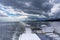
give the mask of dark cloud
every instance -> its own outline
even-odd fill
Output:
[[[53,4],[47,2],[42,4],[42,9],[46,12],[50,11],[53,6]]]
[[[0,0],[0,3],[4,5],[13,7],[14,9],[18,9],[22,10],[27,13],[32,14],[37,14],[42,15],[43,13],[42,14],[43,11],[46,12],[50,11],[53,6],[53,4],[49,3],[49,0]],[[31,3],[30,6],[27,6],[28,4],[27,5],[24,3]]]
[[[48,0],[0,0],[0,3],[5,5],[8,6],[12,6],[12,7],[24,10],[25,9],[34,10],[32,9],[40,10],[44,9],[43,10],[45,9],[42,7],[42,4],[44,4],[48,6],[50,5],[48,4],[46,4],[44,3],[50,1]],[[29,7],[27,7],[24,3],[26,2],[31,2],[31,6]],[[45,7],[47,11],[47,9],[49,8]]]

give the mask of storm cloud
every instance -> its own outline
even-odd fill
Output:
[[[46,11],[50,10],[52,5],[49,3],[48,4],[49,0],[0,0],[0,3],[7,6],[13,6],[11,7],[24,10],[30,10],[28,11],[32,10],[40,10],[38,11],[42,10]],[[26,11],[26,12],[27,12],[27,11]]]
[[[14,10],[19,9],[17,10],[22,10],[24,13],[29,14],[35,15],[40,15],[41,16],[42,15],[46,17],[49,17],[50,13],[52,16],[55,16],[51,14],[54,14],[51,12],[51,8],[52,10],[55,5],[53,4],[58,2],[55,0],[54,1],[50,0],[0,0],[0,4],[1,4],[8,7],[5,8],[12,7]],[[15,12],[16,11],[12,12],[15,13]],[[34,16],[36,17],[38,16]],[[20,12],[21,11],[19,11],[19,12]],[[23,13],[22,12],[22,14],[23,14]],[[30,16],[29,17],[30,19]]]

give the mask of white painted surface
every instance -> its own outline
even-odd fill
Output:
[[[55,30],[54,29],[55,32],[60,33],[60,22],[52,22],[50,23],[51,25]]]
[[[52,27],[46,27],[41,30],[44,32],[53,32],[54,30],[54,28]]]
[[[24,32],[21,36],[20,34],[19,40],[41,40],[35,33],[33,34],[30,28],[26,28],[25,34]]]
[[[60,37],[56,37],[58,38],[53,38],[53,40],[60,40]]]
[[[51,35],[55,33],[53,33],[46,33],[46,35]]]

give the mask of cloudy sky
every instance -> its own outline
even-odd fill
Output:
[[[33,18],[31,17],[36,18],[34,17],[39,18],[49,18],[50,17],[55,18],[57,18],[55,17],[60,18],[60,11],[59,13],[60,7],[60,1],[58,0],[0,0],[0,17],[12,17],[25,18]],[[58,15],[58,16],[57,17],[57,15]]]

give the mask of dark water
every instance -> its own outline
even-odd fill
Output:
[[[19,26],[16,25],[19,23],[15,22],[0,22],[0,40],[12,40],[13,36],[13,34],[16,32],[14,31],[18,31],[15,29]],[[20,34],[19,33],[19,35],[20,35]]]

